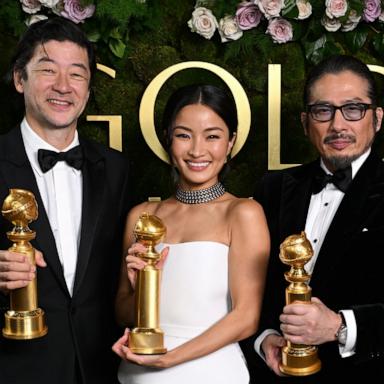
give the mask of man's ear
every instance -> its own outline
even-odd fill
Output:
[[[381,128],[382,121],[383,117],[383,109],[381,107],[377,107],[375,111],[376,115],[376,124],[375,131],[378,132]]]
[[[307,121],[307,114],[306,112],[302,112],[300,117],[302,126],[304,131],[304,133],[307,137],[308,136]]]
[[[23,87],[24,80],[22,79],[22,75],[21,71],[14,71],[13,74],[13,78],[15,89],[18,91],[16,92],[23,93],[24,91],[24,85]]]

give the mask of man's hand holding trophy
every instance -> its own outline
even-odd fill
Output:
[[[37,282],[35,277],[26,287],[15,289],[10,292],[10,308],[5,314],[5,325],[2,331],[4,337],[10,339],[21,340],[25,340],[37,338],[44,336],[48,331],[45,321],[45,315],[43,310],[38,308],[37,299]],[[35,238],[36,233],[29,228],[28,224],[38,218],[38,205],[32,192],[21,189],[11,189],[9,195],[5,198],[2,208],[2,215],[15,226],[7,235],[8,239],[14,243],[8,250],[26,255],[31,264],[35,266],[35,250],[29,242]]]
[[[286,304],[290,304],[294,302],[309,303],[311,300],[311,288],[307,285],[311,276],[305,271],[304,266],[311,258],[313,254],[312,246],[306,237],[305,231],[298,235],[292,235],[288,237],[281,243],[279,256],[281,261],[285,264],[290,265],[291,269],[285,273],[285,279],[290,283],[286,290]],[[318,357],[317,352],[317,347],[311,345],[295,344],[287,340],[287,345],[282,348],[282,361],[280,365],[280,371],[285,374],[295,376],[305,376],[313,374],[317,372],[321,369],[321,362]]]

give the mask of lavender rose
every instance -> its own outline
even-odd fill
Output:
[[[39,1],[40,0],[20,0],[20,3],[21,1],[23,11],[29,14],[33,14],[36,13],[41,10],[41,5]]]
[[[210,10],[204,7],[197,7],[192,14],[192,18],[188,21],[188,25],[192,32],[195,32],[207,39],[210,39],[213,35],[218,27],[218,23],[217,20]]]
[[[239,27],[235,18],[236,17],[230,16],[228,15],[221,19],[219,23],[219,33],[221,37],[221,42],[226,42],[236,40],[240,38],[243,34],[243,32]]]
[[[85,7],[82,7],[79,2],[79,0],[64,0],[64,9],[61,13],[61,17],[62,16],[76,23],[80,23],[85,21],[83,20],[90,17],[94,14],[95,10],[95,5],[92,4]]]
[[[381,4],[380,0],[365,0],[364,8],[363,13],[363,19],[368,22],[372,22],[378,18],[381,14]]]
[[[269,24],[266,33],[271,35],[272,38],[275,43],[285,43],[292,40],[293,36],[293,31],[291,23],[284,19],[279,17],[280,18],[274,18],[270,20],[269,19]]]
[[[240,3],[236,12],[236,20],[238,25],[241,30],[248,30],[257,27],[260,22],[262,14],[258,8],[253,2],[249,2],[245,1],[245,2]]]

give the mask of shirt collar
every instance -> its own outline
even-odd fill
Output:
[[[42,171],[38,162],[38,150],[43,149],[50,150],[56,152],[60,152],[59,150],[41,138],[30,126],[27,121],[25,117],[21,123],[21,132],[27,156],[31,165],[34,170],[40,176],[45,175]],[[62,151],[66,151],[78,145],[79,145],[78,133],[76,129],[73,141],[64,149]],[[74,171],[79,172],[79,171],[74,169]]]
[[[360,168],[368,157],[371,151],[371,148],[368,149],[368,150],[361,155],[351,163],[352,171],[352,179],[354,178]],[[328,170],[328,169],[324,163],[323,159],[321,157],[320,164],[321,168],[328,174],[332,174],[332,172]]]

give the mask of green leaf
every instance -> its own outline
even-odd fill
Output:
[[[119,30],[119,28],[114,28],[110,31],[109,35],[111,38],[118,39],[118,40],[122,38],[122,36]]]
[[[382,34],[376,34],[373,38],[372,42],[374,47],[375,51],[381,55],[384,49],[384,35]]]
[[[357,13],[357,15],[361,15],[363,11],[364,7],[364,2],[360,0],[349,0],[349,8],[355,10]]]
[[[299,11],[297,6],[295,0],[288,0],[287,2],[286,0],[285,6],[281,13],[283,17],[290,18],[297,18],[299,14]]]
[[[352,53],[356,53],[358,50],[362,48],[366,41],[368,36],[368,31],[364,28],[358,29],[356,28],[355,30],[348,32],[347,31],[344,35],[344,39],[346,44],[348,48]]]
[[[92,31],[87,33],[87,36],[90,41],[94,43],[98,41],[99,41],[99,40],[101,36],[100,32],[95,30]]]
[[[313,42],[308,42],[304,43],[305,56],[311,63],[317,64],[326,57],[334,54],[338,54],[343,53],[341,48],[336,44],[332,41],[334,40],[332,35],[325,34],[320,38]]]
[[[109,41],[108,45],[113,54],[119,58],[122,58],[124,55],[125,50],[126,46],[123,42],[123,41],[119,39],[111,38]]]

